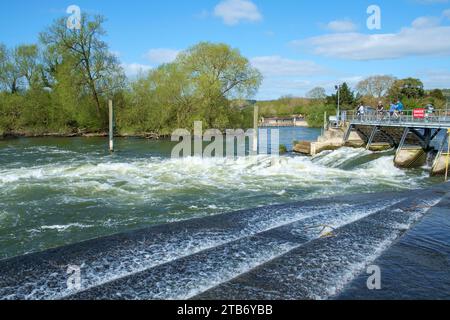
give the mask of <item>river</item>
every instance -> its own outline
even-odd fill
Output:
[[[430,178],[427,169],[401,170],[393,166],[393,153],[374,153],[361,149],[344,148],[333,152],[325,152],[314,158],[286,154],[274,163],[265,156],[236,159],[203,159],[199,158],[171,159],[170,154],[175,143],[167,141],[151,141],[140,139],[117,139],[115,154],[108,153],[106,138],[21,138],[0,141],[0,259],[43,250],[98,237],[158,224],[214,215],[238,210],[332,196],[383,191],[396,191],[427,187],[442,180]],[[315,140],[321,130],[303,128],[281,128],[281,142],[291,149],[293,140]]]

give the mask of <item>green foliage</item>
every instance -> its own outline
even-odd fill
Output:
[[[257,103],[260,108],[260,115],[263,117],[273,117],[277,116],[279,117],[296,115],[305,114],[311,103],[311,100],[303,98],[287,97],[281,97],[280,99],[273,101],[262,101]]]
[[[412,78],[408,78],[404,79],[395,81],[388,93],[389,98],[393,100],[402,99],[406,98],[409,99],[419,99],[425,96],[424,86],[421,80]]]
[[[357,98],[355,95],[354,91],[351,90],[347,83],[344,83],[340,86],[339,95],[340,106],[342,110],[347,110],[352,109],[356,106]],[[338,97],[337,93],[327,97],[326,102],[327,105],[333,105],[336,109],[338,101]]]
[[[57,20],[44,32],[40,34],[40,39],[47,51],[46,57],[53,57],[54,62],[50,70],[57,71],[58,64],[70,62],[71,66],[69,74],[77,76],[77,89],[90,96],[95,107],[98,119],[102,119],[106,112],[105,108],[107,97],[112,95],[115,91],[120,90],[124,87],[125,76],[116,57],[109,52],[108,45],[101,39],[105,34],[103,27],[105,20],[102,16],[89,17],[88,15],[84,14],[81,19],[81,25],[79,30],[68,29],[66,25],[66,19],[62,18]],[[50,77],[55,75],[50,73]]]
[[[288,151],[286,146],[282,144],[279,146],[279,154],[282,155],[287,153]]]
[[[318,128],[324,126],[324,116],[325,112],[327,113],[327,117],[329,116],[336,115],[337,110],[335,106],[333,105],[329,105],[323,104],[321,105],[317,105],[313,107],[309,108],[308,113],[306,117],[307,122],[310,127],[314,127]]]
[[[184,52],[172,63],[163,65],[156,69],[149,72],[147,77],[139,79],[131,85],[131,89],[128,95],[129,108],[125,109],[118,120],[119,127],[147,132],[156,132],[169,135],[176,128],[192,128],[194,120],[203,121],[205,128],[215,128],[222,129],[237,127],[242,124],[249,124],[251,117],[248,110],[242,111],[231,105],[231,98],[246,98],[252,96],[261,83],[261,74],[252,67],[247,59],[241,56],[238,51],[223,44],[200,43]]]

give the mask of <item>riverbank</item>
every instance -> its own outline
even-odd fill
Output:
[[[88,138],[104,137],[108,137],[109,134],[106,132],[67,132],[58,133],[40,132],[9,132],[7,133],[0,133],[0,139],[28,138],[43,138],[47,137],[64,138],[73,138],[77,137]],[[141,138],[145,139],[154,140],[168,139],[171,137],[166,135],[161,135],[153,133],[137,133],[129,134],[126,133],[122,134],[115,134],[114,136],[118,138]]]

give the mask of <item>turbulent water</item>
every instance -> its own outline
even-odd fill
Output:
[[[204,159],[198,158],[170,159],[170,152],[174,144],[167,142],[156,142],[130,139],[117,141],[117,152],[111,155],[106,152],[106,141],[102,139],[67,139],[39,138],[0,141],[0,258],[5,258],[115,233],[140,228],[151,225],[213,215],[237,210],[337,195],[413,189],[430,185],[434,183],[425,169],[404,171],[394,167],[392,153],[375,154],[362,149],[342,149],[332,152],[325,152],[314,158],[286,155],[274,161],[266,156],[236,159]],[[308,132],[312,140],[316,132]]]

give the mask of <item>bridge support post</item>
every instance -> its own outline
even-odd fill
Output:
[[[378,132],[379,128],[378,126],[375,126],[372,130],[371,134],[367,143],[366,149],[369,150],[371,146],[377,132]]]
[[[445,154],[445,147],[448,142],[449,148],[450,146],[450,138],[449,140],[450,135],[445,135],[445,136],[440,145],[438,153],[435,158],[434,161],[431,171],[431,176],[433,176],[444,175],[447,170],[447,158],[450,156]],[[450,153],[450,151],[447,152]]]
[[[351,125],[350,123],[349,127],[346,132],[344,138],[343,143],[344,145],[348,142],[350,135],[354,128],[354,125]]]
[[[409,133],[411,132],[415,134],[417,133],[409,128],[405,128],[403,135],[398,148],[396,154],[394,161],[395,165],[400,168],[412,168],[419,167],[425,164],[427,157],[427,153],[423,147],[422,140],[420,146],[412,146],[404,149],[405,142]]]
[[[396,152],[396,157],[402,149],[405,143],[407,137],[410,131],[410,129],[406,127],[404,131],[401,139]]]

